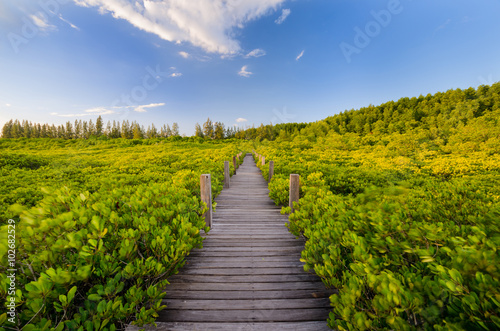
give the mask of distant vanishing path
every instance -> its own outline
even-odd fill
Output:
[[[158,328],[153,330],[229,330],[329,330],[326,324],[331,307],[328,298],[329,294],[318,277],[305,272],[299,259],[304,243],[293,236],[284,225],[287,221],[287,215],[280,215],[280,210],[268,196],[269,192],[266,183],[251,156],[247,155],[237,172],[231,179],[229,190],[225,188],[216,199],[217,204],[213,227],[205,239],[202,250],[194,250],[188,258],[186,265],[179,274],[171,278],[164,301],[168,308],[161,312],[157,322]]]

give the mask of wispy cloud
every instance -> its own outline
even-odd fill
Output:
[[[300,60],[303,56],[305,51],[306,50],[302,50],[300,54],[296,57],[296,61]]]
[[[143,105],[135,107],[133,110],[136,112],[147,112],[146,108],[153,108],[166,105],[164,104],[166,103],[154,103],[147,105]]]
[[[254,49],[245,56],[246,58],[253,57],[258,57],[265,56],[266,54],[266,52],[264,50],[260,49]]]
[[[102,14],[111,13],[115,19],[123,19],[141,30],[158,35],[162,39],[176,43],[188,42],[211,53],[228,54],[237,54],[241,50],[239,42],[234,38],[236,29],[241,29],[249,22],[269,14],[281,5],[286,0],[246,0],[232,1],[210,0],[193,0],[189,1],[171,0],[143,1],[129,0],[75,0],[77,5],[89,7],[97,7]]]
[[[249,77],[254,73],[247,71],[248,67],[247,65],[246,65],[242,67],[238,73],[238,75],[239,75],[243,77]]]
[[[184,58],[186,59],[190,57],[190,54],[186,52],[182,51],[180,51],[179,54],[180,55]]]
[[[69,21],[64,18],[63,17],[60,13],[58,16],[60,20],[61,20],[69,25],[74,29],[78,30],[79,32],[80,30],[80,28],[73,24]]]
[[[56,26],[49,24],[47,17],[41,12],[40,12],[35,15],[30,15],[30,17],[33,22],[40,30],[40,31],[45,32],[50,31],[57,30]]]
[[[173,73],[169,76],[172,77],[173,77],[173,78],[182,76],[182,73],[176,72]]]
[[[152,108],[166,105],[163,103],[153,103],[146,105],[129,106],[117,107],[97,107],[91,108],[84,110],[80,113],[64,114],[60,114],[56,112],[49,113],[53,116],[73,118],[75,117],[98,116],[118,114],[125,110],[131,109],[136,112],[142,113],[147,112],[146,108]]]
[[[275,21],[276,24],[282,24],[287,18],[290,15],[291,11],[290,9],[283,9],[282,12],[281,16],[277,19]]]
[[[236,121],[238,123],[243,123],[249,121],[247,119],[243,118],[237,118]]]
[[[105,107],[95,107],[93,108],[87,109],[82,112],[83,113],[65,114],[61,114],[54,112],[50,113],[50,115],[61,117],[80,117],[91,116],[110,115],[118,113],[115,110],[109,109]]]

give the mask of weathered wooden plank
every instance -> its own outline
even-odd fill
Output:
[[[304,307],[315,308],[327,308],[331,301],[327,298],[315,299],[308,298],[304,299],[281,299],[259,300],[194,300],[172,299],[167,298],[162,301],[162,304],[167,305],[169,309],[173,309],[180,310],[184,309],[205,310],[241,310],[276,309],[300,309]]]
[[[212,275],[211,277],[207,277],[204,275],[187,275],[183,274],[174,276],[169,279],[169,283],[194,283],[209,282],[232,283],[239,283],[246,282],[250,283],[265,282],[292,282],[317,281],[318,277],[314,275],[310,274],[275,275]]]
[[[325,316],[328,316],[329,308],[312,308],[310,309],[280,309],[238,310],[219,310],[215,311],[199,310],[165,310],[159,313],[158,321],[200,322],[249,322],[260,321],[279,322],[302,321],[315,321],[325,319]]]
[[[223,259],[212,261],[208,263],[202,260],[197,263],[192,263],[192,262],[185,267],[190,269],[223,268],[239,268],[243,267],[260,268],[268,268],[272,267],[276,268],[303,267],[304,263],[297,261],[280,261],[276,262],[266,261],[259,261],[253,262],[245,261],[227,262]]]
[[[285,255],[287,256],[279,256],[257,257],[253,256],[245,257],[200,257],[190,256],[186,262],[186,268],[190,265],[199,263],[206,264],[217,262],[222,262],[239,263],[237,262],[247,263],[251,264],[257,262],[297,262],[297,256]]]
[[[230,247],[224,247],[226,246],[220,247],[214,246],[209,248],[211,252],[269,252],[279,252],[283,253],[294,252],[301,252],[304,248],[301,246],[252,246]]]
[[[191,274],[218,275],[258,275],[256,274],[265,275],[276,275],[303,274],[304,272],[303,267],[271,268],[253,268],[249,266],[245,268],[242,267],[238,268],[212,268],[208,269],[198,268],[199,269],[191,268],[187,268],[183,270],[183,274]]]
[[[305,282],[285,282],[263,283],[255,282],[257,283],[212,283],[177,283],[169,285],[170,289],[178,291],[180,290],[189,291],[242,291],[240,292],[249,291],[271,291],[280,290],[284,291],[297,290],[317,290],[322,288],[322,282],[313,282],[307,281]],[[169,289],[167,289],[167,296],[168,298]]]
[[[302,247],[303,249],[303,244],[297,240],[293,240],[259,241],[260,242],[250,241],[243,242],[224,240],[210,240],[203,244],[204,248],[213,247],[234,247],[236,243],[241,247],[273,247],[277,246],[282,247]]]
[[[276,330],[285,331],[324,331],[331,330],[325,321],[308,321],[306,322],[244,322],[240,323],[224,322],[213,323],[201,322],[157,322],[157,327],[151,326],[145,326],[144,331],[251,331],[272,331]],[[143,329],[135,326],[129,326],[126,331],[138,331]]]
[[[210,256],[213,257],[217,256],[222,257],[263,257],[274,256],[287,255],[287,253],[296,253],[300,254],[300,249],[296,249],[294,250],[289,250],[285,252],[283,251],[243,251],[239,252],[225,251],[213,251],[209,250],[196,252],[191,254],[191,256],[202,257],[206,257]]]
[[[167,292],[169,298],[174,298],[190,300],[197,299],[231,300],[234,299],[246,299],[250,300],[261,299],[286,299],[309,298],[320,298],[329,297],[331,294],[323,290],[319,291],[304,290],[284,291],[280,290],[268,291],[197,291],[171,290]]]

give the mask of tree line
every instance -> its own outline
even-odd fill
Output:
[[[261,125],[257,128],[253,127],[242,128],[235,126],[226,128],[223,122],[214,122],[209,117],[203,125],[195,124],[195,136],[207,139],[221,139],[232,138],[252,140],[292,140],[299,136],[311,140],[324,136],[333,131],[342,135],[348,133],[374,137],[389,134],[420,130],[428,131],[433,135],[446,139],[450,132],[465,125],[472,120],[500,109],[500,82],[490,86],[482,85],[477,88],[458,89],[410,98],[406,97],[396,101],[390,101],[378,106],[371,105],[357,110],[348,110],[320,121],[309,123],[288,123]],[[146,129],[134,121],[130,123],[125,120],[121,123],[113,121],[104,125],[100,115],[95,123],[77,120],[73,124],[68,121],[65,125],[33,124],[27,121],[8,121],[2,129],[2,138],[49,138],[84,139],[94,136],[104,136],[112,138],[145,139],[163,137],[179,136],[179,126],[174,122],[171,128],[168,124],[157,129],[153,123]]]
[[[87,121],[77,120],[73,123],[69,121],[64,125],[45,124],[35,123],[25,120],[21,121],[17,120],[10,120],[2,127],[2,138],[51,138],[74,139],[87,139],[91,137],[123,138],[128,139],[142,139],[179,136],[179,125],[174,122],[171,127],[167,124],[158,129],[153,123],[146,128],[135,121],[130,122],[124,119],[121,123],[118,121],[108,121],[105,126],[101,116],[99,116],[95,122],[91,120]]]

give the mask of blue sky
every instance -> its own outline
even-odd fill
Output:
[[[201,124],[209,117],[228,126],[237,125],[243,127],[271,123],[316,121],[348,109],[451,89],[490,84],[500,80],[500,0],[463,1],[459,0],[388,0],[378,1],[342,0],[154,0],[1,0],[0,5],[0,125],[11,119],[60,124],[77,119],[94,120],[101,114],[104,120],[134,120],[146,126],[179,123],[181,133],[192,135],[196,121]]]

